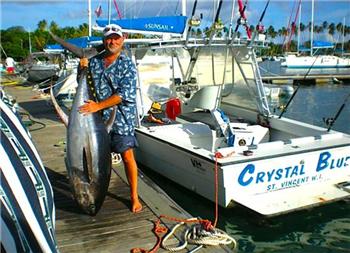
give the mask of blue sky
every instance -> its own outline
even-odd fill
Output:
[[[39,21],[45,19],[49,23],[52,21],[56,22],[60,27],[72,26],[76,27],[83,23],[88,23],[87,13],[88,7],[88,0],[1,0],[1,22],[0,26],[2,30],[14,26],[22,26],[27,30],[32,31],[36,29]],[[181,13],[181,0],[116,0],[123,17],[138,17],[157,16],[177,14]],[[334,22],[336,24],[342,22],[344,17],[346,18],[346,25],[350,26],[350,0],[315,0],[315,12],[314,16],[315,24],[321,24],[322,21]],[[263,24],[267,27],[272,24],[277,29],[283,26],[287,27],[295,0],[271,0],[264,19]],[[249,24],[256,25],[267,0],[248,0],[247,15]],[[213,19],[213,1],[209,0],[199,0],[196,13],[203,13],[205,20],[202,24],[203,27],[211,25],[209,21]],[[303,0],[301,17],[304,24],[307,24],[311,19],[311,0]],[[220,15],[224,23],[228,24],[230,19],[232,0],[224,0],[222,10]],[[106,18],[108,11],[108,0],[92,0],[92,11],[94,11],[100,3],[102,7],[102,18]],[[187,15],[192,11],[193,0],[187,0]],[[112,0],[112,16],[117,18],[117,13]],[[235,10],[234,27],[237,19],[238,12],[238,8],[236,3]],[[93,23],[96,17],[93,12]]]

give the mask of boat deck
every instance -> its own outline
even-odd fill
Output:
[[[140,172],[139,189],[141,199],[144,207],[142,212],[136,214],[130,213],[129,188],[126,182],[122,164],[114,164],[115,173],[113,172],[107,196],[101,209],[96,216],[89,216],[81,212],[71,196],[67,175],[64,163],[66,130],[63,124],[59,120],[49,102],[49,98],[40,96],[32,91],[31,87],[13,86],[5,87],[6,93],[13,97],[27,114],[22,114],[25,123],[33,123],[29,127],[33,139],[44,164],[53,188],[56,208],[56,234],[57,242],[60,252],[129,252],[133,248],[139,247],[149,250],[155,245],[157,239],[152,230],[157,217],[162,214],[179,218],[187,218],[192,217],[172,200],[153,182]],[[228,247],[203,247],[200,252],[233,252]],[[191,245],[181,252],[186,252],[194,249],[195,245]],[[168,242],[176,245],[179,241],[175,237]],[[167,227],[171,228],[173,223],[164,221]],[[167,252],[163,248],[157,252]]]

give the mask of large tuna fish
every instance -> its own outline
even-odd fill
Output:
[[[83,105],[88,100],[95,100],[91,87],[91,82],[89,85],[87,78],[89,70],[85,68],[81,70],[76,93],[70,113],[68,117],[59,106],[56,101],[51,88],[51,96],[54,105],[59,115],[67,127],[66,156],[66,166],[73,194],[76,201],[83,211],[91,215],[95,215],[101,207],[108,189],[110,179],[111,171],[110,139],[108,135],[108,132],[114,120],[115,113],[113,113],[111,119],[105,124],[102,119],[101,113],[99,112],[86,115],[79,113],[79,107]],[[79,48],[51,34],[55,40],[78,57],[90,57],[98,52],[95,50]]]

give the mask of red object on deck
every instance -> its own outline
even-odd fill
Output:
[[[181,114],[181,103],[180,99],[176,98],[171,98],[173,99],[169,99],[166,104],[166,114],[169,119],[174,120],[175,120],[178,115]]]
[[[14,73],[15,69],[14,67],[7,67],[6,69],[7,73]]]

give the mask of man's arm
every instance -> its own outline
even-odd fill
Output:
[[[100,111],[101,110],[114,106],[118,104],[122,101],[121,97],[115,94],[108,98],[99,102],[96,102],[92,100],[88,100],[85,104],[79,107],[79,112],[84,114],[84,115]]]

